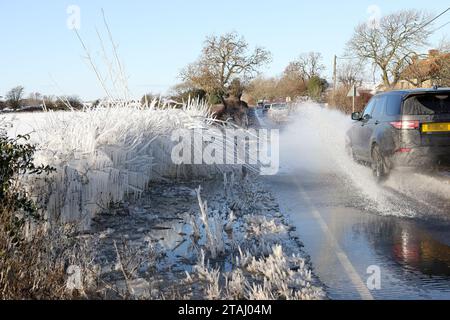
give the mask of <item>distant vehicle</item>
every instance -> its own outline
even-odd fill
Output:
[[[279,111],[283,111],[288,110],[288,108],[287,104],[279,103],[275,103],[270,105],[270,110]]]
[[[270,106],[268,115],[273,121],[278,122],[284,122],[288,120],[289,112],[289,108],[287,104],[283,103],[275,103]]]
[[[271,106],[271,104],[266,104],[264,105],[262,110],[264,111],[262,112],[268,112]]]
[[[373,97],[367,105],[363,113],[356,112],[351,115],[355,121],[347,134],[346,148],[355,160],[370,163],[375,179],[379,181],[387,177],[392,169],[398,167],[406,167],[421,168],[439,166],[450,166],[450,88],[442,89],[422,89],[395,91],[379,94]]]

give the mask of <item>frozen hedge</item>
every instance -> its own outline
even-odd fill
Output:
[[[29,177],[27,184],[30,192],[43,207],[49,222],[81,222],[81,229],[88,229],[93,216],[110,205],[124,200],[126,196],[139,197],[151,181],[168,178],[182,178],[203,177],[232,168],[227,166],[185,165],[174,165],[170,158],[172,149],[171,132],[175,129],[191,129],[208,128],[213,125],[227,126],[211,118],[208,106],[195,100],[187,103],[181,108],[166,107],[162,108],[154,108],[155,102],[144,108],[141,104],[116,102],[104,104],[96,108],[88,108],[82,111],[54,112],[47,112],[36,114],[20,115],[18,124],[28,121],[28,126],[33,129],[32,137],[39,147],[36,157],[36,162],[50,165],[58,170],[50,178]]]

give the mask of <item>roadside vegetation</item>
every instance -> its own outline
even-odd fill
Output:
[[[268,192],[253,190],[254,184],[240,166],[208,166],[172,165],[170,159],[171,146],[170,131],[179,128],[191,129],[215,126],[226,129],[228,125],[211,118],[207,105],[198,102],[178,108],[158,108],[154,105],[110,105],[78,111],[74,110],[62,113],[23,114],[17,117],[33,117],[35,123],[32,136],[9,138],[4,129],[2,136],[1,155],[3,188],[1,208],[0,297],[4,299],[54,299],[77,298],[149,299],[182,298],[222,299],[226,298],[255,299],[324,299],[325,294],[313,276],[303,256],[292,257],[292,253],[299,253],[300,244],[293,242],[287,225],[278,211],[274,211]],[[91,224],[101,216],[113,221],[115,215],[127,214],[120,226],[132,225],[140,211],[132,211],[131,203],[136,205],[140,201],[152,201],[148,205],[133,209],[145,211],[145,220],[162,218],[156,226],[164,221],[158,210],[152,211],[155,199],[145,197],[148,191],[154,189],[161,193],[160,184],[172,185],[175,190],[181,181],[207,181],[224,177],[223,188],[211,200],[211,187],[204,195],[210,199],[209,205],[203,198],[201,189],[197,190],[198,207],[185,222],[187,228],[183,242],[193,242],[187,249],[184,245],[176,264],[190,273],[173,273],[164,279],[163,273],[154,271],[173,264],[170,253],[160,245],[144,239],[157,236],[151,228],[138,242],[135,237],[143,223],[133,233],[133,242],[122,233],[110,240],[111,229],[96,233]],[[230,274],[221,267],[224,260],[232,263],[234,272]],[[191,206],[196,200],[183,197],[177,200]],[[256,206],[255,198],[263,196],[258,202],[271,208],[271,218],[265,206]],[[108,239],[114,246],[99,250]],[[114,214],[118,207],[128,213]],[[80,271],[80,278],[70,277]],[[108,271],[108,264],[113,264],[113,270]],[[173,279],[174,274],[181,277]]]
[[[6,135],[5,128],[8,124],[0,118],[0,261],[0,299],[62,298],[66,296],[65,287],[65,268],[70,259],[77,255],[76,244],[67,232],[61,229],[45,229],[45,218],[40,214],[37,203],[33,200],[23,184],[22,178],[26,175],[36,175],[45,176],[55,170],[51,166],[34,165],[34,157],[37,147],[29,142],[29,136],[19,136],[15,138],[10,138]]]
[[[180,232],[190,240],[190,248],[185,251],[190,270],[184,273],[180,288],[196,288],[197,292],[174,292],[174,297],[219,299],[323,299],[326,295],[316,282],[304,257],[292,255],[301,246],[292,244],[288,224],[275,209],[269,214],[256,205],[255,199],[264,192],[251,190],[254,182],[248,180],[247,173],[255,168],[242,166],[174,165],[170,160],[173,143],[171,134],[175,129],[248,128],[248,106],[272,101],[295,102],[304,98],[320,102],[346,113],[353,111],[352,100],[346,95],[353,86],[363,88],[370,70],[382,80],[379,87],[359,91],[354,111],[360,111],[376,91],[399,89],[402,85],[413,86],[450,85],[450,46],[445,42],[425,56],[421,55],[433,30],[429,15],[419,11],[407,10],[384,16],[376,27],[365,24],[358,25],[337,68],[333,83],[327,81],[322,54],[314,51],[303,53],[287,65],[280,75],[272,77],[262,76],[261,71],[271,60],[271,53],[262,47],[252,48],[243,37],[235,32],[208,36],[199,57],[180,72],[180,83],[165,97],[149,92],[138,101],[131,100],[122,64],[117,57],[116,46],[106,25],[114,52],[111,60],[106,59],[110,78],[107,82],[87,51],[87,56],[107,96],[86,105],[76,96],[57,97],[33,93],[26,97],[25,88],[20,86],[11,89],[0,102],[0,109],[14,113],[20,111],[45,111],[38,114],[21,114],[18,121],[33,120],[32,133],[24,132],[15,136],[8,135],[12,120],[0,119],[0,299],[73,298],[112,297],[131,299],[146,298],[167,298],[159,292],[152,294],[152,287],[144,281],[146,294],[138,295],[134,289],[142,263],[155,272],[159,257],[165,253],[146,242],[146,256],[125,241],[120,245],[113,238],[106,250],[114,253],[114,275],[120,274],[113,284],[106,282],[101,273],[102,265],[96,259],[97,242],[108,237],[113,231],[107,230],[96,238],[82,235],[91,230],[93,220],[102,214],[119,211],[125,215],[130,213],[130,201],[136,203],[153,188],[151,184],[223,177],[224,190],[209,207],[199,187],[196,191],[197,210],[189,213],[189,233]],[[68,271],[74,264],[84,272],[76,287],[68,286]],[[231,272],[223,269],[225,262],[233,266]],[[261,201],[270,206],[270,200],[267,194]],[[45,112],[61,109],[68,112]],[[118,279],[124,284],[122,288],[116,283]]]
[[[230,118],[239,125],[246,126],[248,122],[246,118],[248,104],[242,100],[242,96],[251,79],[258,75],[261,68],[271,61],[271,53],[261,47],[257,47],[252,50],[249,45],[243,37],[236,33],[232,32],[219,36],[211,35],[205,40],[202,52],[198,60],[190,64],[181,71],[180,76],[183,83],[175,88],[176,91],[182,88],[190,88],[187,90],[193,93],[204,92],[204,96],[212,107],[216,117],[223,120]]]
[[[324,78],[323,72],[326,68],[323,64],[323,59],[321,54],[317,52],[302,53],[297,59],[288,64],[281,76],[277,77],[267,78],[261,77],[254,80],[250,83],[245,92],[246,97],[252,105],[262,101],[267,101],[280,100],[284,102],[288,98],[292,101],[296,100],[300,97],[309,97],[315,100],[320,100],[323,93],[327,87],[327,82]]]

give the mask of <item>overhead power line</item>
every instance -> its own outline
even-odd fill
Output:
[[[441,29],[450,24],[450,21],[447,22],[439,27],[433,30],[432,33],[433,33]]]
[[[442,16],[449,11],[450,11],[450,7],[448,8],[432,19],[421,26],[419,26],[417,30],[423,29],[425,27],[429,25]]]

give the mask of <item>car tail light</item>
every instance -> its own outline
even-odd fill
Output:
[[[394,128],[399,129],[407,129],[405,130],[412,129],[419,129],[419,121],[416,120],[412,121],[406,120],[408,121],[400,121],[390,122],[390,123]]]
[[[396,152],[403,153],[407,153],[412,151],[412,148],[400,148],[396,150]]]

